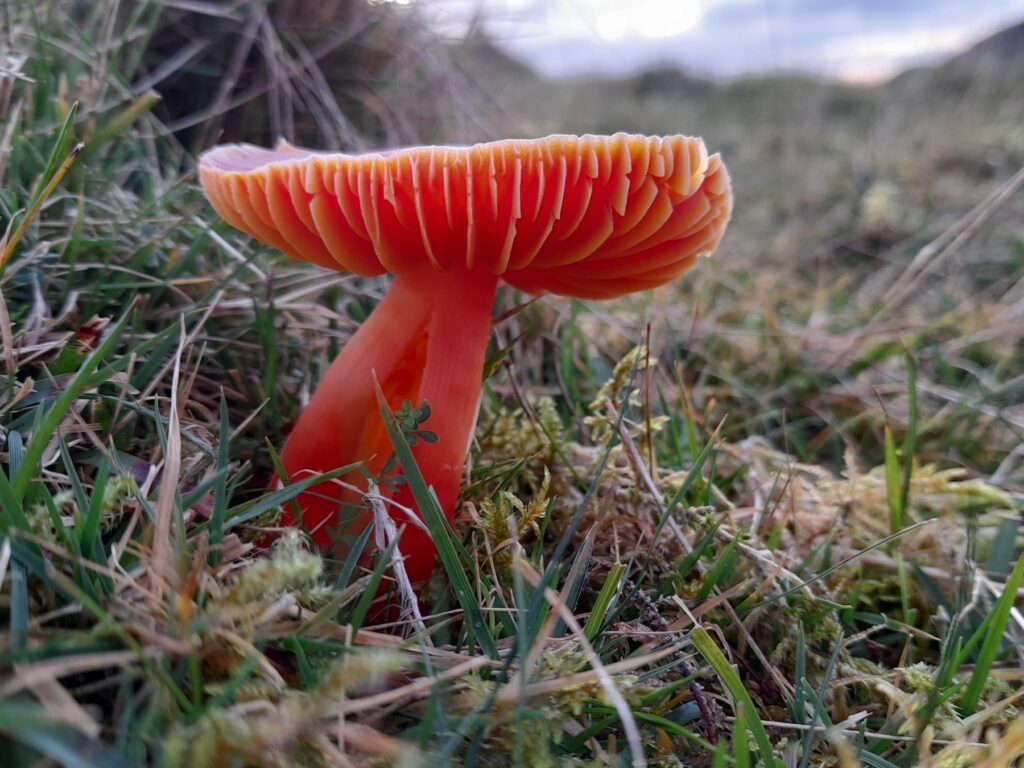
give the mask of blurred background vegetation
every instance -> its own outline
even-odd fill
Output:
[[[1022,348],[1024,205],[1014,175],[1024,163],[1024,26],[1011,27],[936,66],[914,69],[877,85],[855,86],[806,75],[778,73],[718,82],[664,66],[629,76],[547,80],[505,53],[475,25],[466,40],[444,40],[433,34],[422,16],[431,4],[278,1],[262,3],[167,3],[147,38],[131,48],[140,79],[163,95],[155,111],[165,129],[193,153],[220,141],[277,141],[349,151],[423,143],[461,143],[562,132],[696,133],[727,160],[736,191],[736,214],[720,254],[683,282],[654,298],[655,346],[687,361],[686,376],[711,422],[728,412],[730,437],[759,434],[786,440],[791,450],[839,465],[847,447],[879,457],[883,402],[893,423],[906,422],[903,345],[921,357],[921,392],[926,424],[942,413],[941,429],[925,429],[924,458],[961,464],[1019,482],[1024,475],[1012,453],[1024,431]],[[644,321],[633,302],[616,336],[597,346],[614,356],[642,338]],[[553,383],[553,371],[538,369],[540,387]],[[122,4],[121,16],[139,13],[141,5]]]

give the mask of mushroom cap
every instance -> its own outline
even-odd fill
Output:
[[[732,211],[731,181],[718,155],[709,156],[702,139],[682,136],[652,137],[619,133],[612,136],[555,135],[535,140],[507,140],[466,147],[429,146],[358,154],[323,153],[281,145],[275,151],[249,145],[222,145],[202,154],[199,179],[216,211],[230,224],[295,259],[362,275],[397,274],[430,267],[437,270],[486,270],[530,293],[550,292],[583,298],[610,298],[665,284],[690,268],[698,256],[715,251]]]

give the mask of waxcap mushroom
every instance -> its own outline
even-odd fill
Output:
[[[466,147],[431,146],[351,155],[298,149],[282,143],[275,151],[247,145],[224,145],[205,153],[200,164],[201,181],[216,211],[234,226],[294,258],[362,275],[399,274],[420,268],[485,270],[528,292],[547,291],[584,298],[610,298],[666,283],[690,266],[697,255],[715,250],[731,213],[730,181],[718,155],[709,157],[701,139],[682,136],[651,137],[620,134],[608,137],[556,135],[537,140],[507,140]]]
[[[650,137],[619,133],[612,136],[552,136],[535,140],[508,140],[465,147],[430,146],[356,154],[316,152],[283,144],[272,150],[246,145],[223,145],[203,154],[199,179],[213,207],[228,223],[295,259],[366,276],[390,273],[396,276],[387,294],[335,361],[297,423],[281,456],[290,478],[364,461],[371,472],[380,471],[392,451],[375,406],[375,379],[394,411],[405,402],[429,404],[432,416],[425,425],[439,440],[415,446],[416,461],[449,518],[453,515],[477,409],[492,306],[499,279],[523,291],[604,300],[655,287],[675,279],[718,246],[732,211],[730,179],[718,155],[709,156],[702,139],[682,136]],[[322,546],[328,543],[342,504],[358,510],[360,500],[325,482],[298,498],[304,521]],[[434,546],[422,529],[410,525],[399,544],[412,579],[426,578],[433,567]],[[357,535],[370,517],[357,511],[346,530]],[[407,491],[399,490],[394,499],[398,507],[415,507]]]

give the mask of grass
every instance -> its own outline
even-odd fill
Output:
[[[0,78],[0,229],[5,231],[0,279],[0,751],[9,765],[381,765],[1012,766],[1022,758],[1020,489],[1022,232],[1016,170],[969,183],[923,166],[941,147],[914,154],[898,142],[871,169],[901,182],[928,175],[935,208],[868,266],[849,254],[866,236],[863,216],[823,239],[818,208],[799,212],[811,191],[796,183],[772,198],[763,179],[793,173],[793,153],[802,153],[820,197],[854,211],[886,190],[843,190],[842,162],[820,159],[844,143],[842,130],[824,131],[814,155],[803,132],[779,146],[776,134],[754,134],[729,162],[741,197],[729,242],[683,284],[614,306],[504,294],[461,512],[449,527],[412,462],[404,422],[384,412],[398,462],[440,550],[442,562],[415,615],[397,620],[373,604],[377,583],[396,581],[393,544],[360,563],[370,532],[343,563],[307,550],[298,531],[269,537],[281,509],[317,478],[265,493],[288,423],[332,356],[380,296],[381,285],[286,262],[218,222],[195,187],[190,156],[150,91],[162,86],[140,45],[169,35],[160,6],[56,3],[2,6],[7,55]],[[255,22],[271,69],[293,72],[304,46],[271,15]],[[333,112],[309,65],[304,71],[318,108],[267,100],[275,125]],[[662,96],[655,110],[603,116],[620,127],[670,131],[680,118]],[[726,143],[733,141],[735,92],[760,93],[738,84],[710,92]],[[359,125],[387,140],[379,113],[358,118],[358,103],[345,102]],[[245,31],[254,16],[228,14],[216,23]],[[225,115],[217,113],[188,138],[210,134]],[[1017,134],[991,147],[1013,159]],[[843,95],[861,104],[879,97],[866,91]]]

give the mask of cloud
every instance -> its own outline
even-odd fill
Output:
[[[912,65],[941,58],[1000,28],[1024,18],[1024,0],[736,0],[547,0],[435,0],[432,7],[448,9],[449,32],[470,16],[465,10],[479,10],[489,32],[508,50],[551,77],[592,72],[623,74],[657,64],[672,64],[706,74],[725,76],[784,69],[855,79],[880,78]]]

